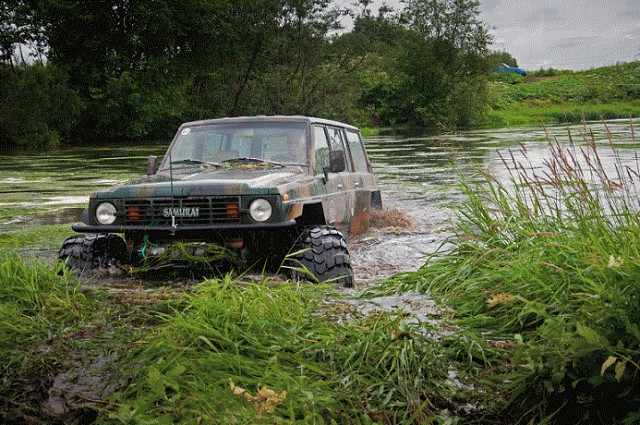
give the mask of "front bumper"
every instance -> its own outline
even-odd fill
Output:
[[[179,225],[173,226],[159,225],[95,225],[75,224],[71,226],[74,231],[82,233],[114,233],[137,232],[160,232],[173,234],[183,232],[206,231],[238,231],[256,229],[262,230],[290,228],[296,226],[296,220],[290,220],[290,221],[278,223],[254,223],[232,224],[194,225]]]

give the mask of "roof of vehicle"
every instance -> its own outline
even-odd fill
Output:
[[[359,131],[357,127],[344,123],[332,120],[314,117],[300,116],[293,116],[278,115],[274,116],[252,116],[230,117],[193,121],[182,124],[182,126],[193,126],[215,124],[223,124],[249,122],[301,122],[311,124],[315,124],[313,123],[337,126],[347,128],[355,131]]]

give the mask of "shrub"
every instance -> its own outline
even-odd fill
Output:
[[[0,131],[0,141],[3,146],[18,146],[32,148],[45,147],[57,143],[70,136],[74,120],[79,116],[84,106],[77,94],[67,85],[65,74],[57,68],[51,65],[35,64],[12,68],[6,65],[0,64]]]

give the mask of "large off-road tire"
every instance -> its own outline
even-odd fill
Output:
[[[319,226],[303,231],[299,241],[294,249],[294,253],[288,262],[293,278],[318,283],[329,283],[342,284],[349,287],[353,285],[353,274],[346,242],[342,233],[333,227],[325,226]]]
[[[70,237],[63,243],[58,255],[59,260],[65,262],[68,267],[81,273],[100,268],[106,268],[118,265],[125,262],[127,250],[124,240],[120,236],[109,234],[82,234]]]

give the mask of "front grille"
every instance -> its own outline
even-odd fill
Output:
[[[124,225],[173,225],[171,215],[175,216],[175,225],[198,225],[240,223],[240,200],[238,196],[226,196],[222,197],[189,198],[177,199],[133,199],[124,201]]]

